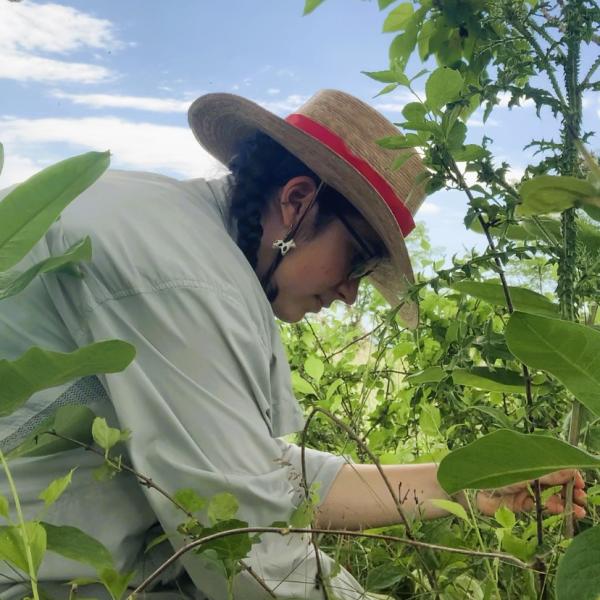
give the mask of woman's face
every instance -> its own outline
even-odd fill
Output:
[[[349,278],[349,274],[358,259],[364,257],[364,251],[343,222],[337,217],[316,233],[314,225],[319,206],[314,204],[303,219],[294,239],[296,246],[285,255],[272,276],[270,284],[277,287],[278,293],[271,306],[277,317],[286,322],[297,322],[310,312],[315,313],[339,299],[350,305],[356,300],[360,279]],[[290,228],[309,206],[316,189],[311,179],[298,177],[290,181],[307,179],[309,183],[302,181],[296,190],[288,190],[284,187],[283,193],[290,192],[287,196],[289,204],[284,201],[279,222],[263,220],[263,273],[280,250],[271,249],[266,253],[266,248],[276,239],[282,239]],[[353,230],[369,243],[375,234],[368,224],[360,218],[347,219]],[[271,213],[271,217],[278,217],[278,211]]]

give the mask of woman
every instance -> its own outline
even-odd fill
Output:
[[[398,133],[395,127],[373,109],[347,94],[326,89],[312,97],[296,114],[282,120],[245,99],[223,93],[200,97],[190,108],[190,123],[200,144],[231,169],[231,175],[217,181],[181,181],[146,173],[108,172],[70,206],[26,260],[32,262],[61,252],[86,234],[91,236],[95,255],[81,280],[58,274],[41,277],[21,295],[0,304],[1,355],[14,359],[33,344],[65,352],[108,337],[128,340],[137,347],[136,360],[122,373],[89,378],[34,395],[25,408],[0,423],[4,450],[14,447],[46,414],[67,403],[83,402],[114,425],[133,430],[127,449],[132,466],[168,491],[191,487],[204,497],[230,491],[240,502],[238,517],[256,526],[287,520],[302,498],[300,449],[280,438],[303,427],[303,418],[290,386],[290,375],[274,316],[291,323],[338,300],[354,303],[361,278],[368,276],[392,304],[397,305],[412,274],[404,242],[424,194],[413,182],[423,168],[416,154],[398,172],[391,169],[393,154],[378,147],[373,140]],[[183,516],[157,491],[142,489],[126,472],[100,484],[91,475],[101,461],[91,454],[76,450],[52,456],[14,461],[12,468],[27,512],[34,515],[40,503],[36,495],[50,481],[78,465],[70,487],[44,519],[53,523],[74,525],[98,537],[111,550],[119,569],[137,569],[137,581],[161,560],[142,552],[152,526],[158,521],[176,546],[183,541],[176,531]],[[307,450],[307,482],[319,486],[318,526],[355,529],[397,523],[399,514],[373,465],[353,465],[329,453]],[[282,598],[323,598],[316,578],[316,560],[306,537],[264,535],[245,562],[253,570],[244,570],[235,580],[235,597],[247,600],[270,597],[256,577]],[[413,490],[404,506],[405,513],[430,518],[444,514],[429,501],[447,497],[437,482],[435,464],[385,466],[393,489]],[[154,588],[155,597],[226,598],[225,578],[206,558],[189,554],[184,558],[185,573],[170,573],[162,582],[172,593]],[[526,484],[478,495],[478,508],[489,515],[503,502],[517,510],[532,508]],[[94,573],[83,565],[50,557],[40,571],[40,582],[58,582]],[[358,583],[344,569],[330,581],[339,599],[365,597]],[[404,302],[400,313],[410,326],[417,322],[416,306]],[[575,473],[567,471],[545,477],[545,485],[567,482]],[[23,586],[6,584],[0,598],[21,598]],[[563,509],[556,495],[547,504],[552,513]],[[47,585],[55,597],[67,597],[61,586]],[[321,566],[328,574],[333,561],[321,554]],[[583,483],[578,476],[578,504],[584,503]],[[84,593],[101,597],[99,590]]]

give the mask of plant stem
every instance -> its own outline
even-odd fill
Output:
[[[25,522],[21,508],[19,497],[9,468],[2,451],[0,449],[0,461],[4,469],[11,492],[14,501],[17,514],[27,561],[30,580],[34,600],[39,600],[39,594],[37,586],[37,577],[30,546]]]

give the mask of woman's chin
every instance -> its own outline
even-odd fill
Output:
[[[272,308],[275,315],[279,320],[289,323],[295,323],[300,321],[309,312],[319,312],[316,310],[311,310],[299,304],[288,302],[281,302],[279,298],[272,304]]]

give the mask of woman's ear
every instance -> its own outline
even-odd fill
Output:
[[[305,212],[309,207],[317,191],[317,186],[312,178],[308,176],[298,176],[289,180],[280,190],[277,202],[278,208],[282,222],[287,229],[291,228],[296,225]]]

